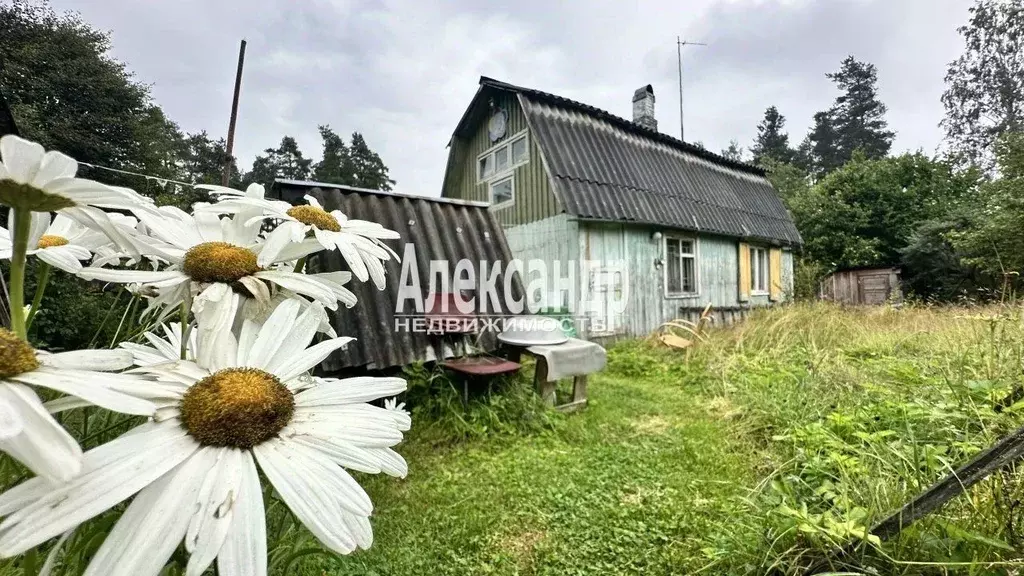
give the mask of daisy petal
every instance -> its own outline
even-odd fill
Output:
[[[14,406],[4,399],[0,398],[0,440],[11,438],[21,433],[24,427],[24,423]]]
[[[37,369],[11,377],[10,380],[34,386],[44,387],[86,400],[95,405],[120,413],[148,416],[152,415],[156,408],[151,402],[115,391],[107,386],[107,381],[118,376],[96,372],[41,367]]]
[[[243,453],[242,482],[230,529],[218,556],[218,571],[221,576],[267,576],[267,558],[266,529],[261,485],[256,467],[249,451]]]
[[[296,300],[286,300],[277,307],[266,321],[248,351],[240,349],[237,365],[259,368],[267,368],[290,330],[294,326],[296,315],[300,306]],[[308,339],[302,344],[303,349],[309,343]],[[241,356],[244,351],[245,357]]]
[[[197,339],[196,364],[213,372],[228,367],[235,366],[238,352],[236,339],[231,330],[239,303],[239,296],[226,284],[216,283],[211,285],[196,298],[193,304],[197,325]]]
[[[357,546],[356,540],[343,518],[347,513],[368,516],[372,511],[372,505],[362,488],[341,468],[309,449],[277,440],[272,440],[256,446],[253,450],[260,466],[289,508],[320,542],[333,551],[343,554],[351,553]]]
[[[306,407],[353,403],[363,403],[385,397],[393,396],[405,391],[407,387],[406,381],[400,378],[359,377],[344,379],[314,378],[315,386],[297,394],[295,399],[296,405]]]
[[[195,512],[195,507],[202,482],[214,460],[210,449],[202,449],[177,467],[142,490],[125,511],[94,556],[83,576],[118,576],[157,575],[165,565],[183,537]]]
[[[268,366],[267,370],[280,378],[282,382],[287,382],[305,373],[318,365],[333,352],[345,346],[355,339],[350,337],[338,337],[321,342],[289,358],[284,358],[280,362],[276,356],[274,366]]]
[[[55,483],[68,481],[80,472],[82,453],[76,441],[52,418],[34,392],[22,384],[0,384],[0,399],[17,412],[23,423],[21,433],[7,438],[0,439],[0,450],[6,452],[37,474]],[[51,535],[55,536],[71,527],[71,525]]]
[[[26,140],[15,135],[9,134],[0,138],[0,158],[6,169],[9,179],[22,184],[30,184],[35,177],[44,156],[44,149],[40,144]]]
[[[100,371],[102,372],[124,370],[132,365],[132,354],[126,350],[80,350],[76,351],[37,355],[39,362],[44,366],[59,368]]]
[[[326,285],[308,275],[290,272],[284,272],[269,270],[265,270],[255,273],[255,277],[266,280],[287,290],[310,297],[320,302],[326,307],[332,309],[337,309],[337,298],[332,290]]]
[[[121,270],[91,267],[85,267],[77,275],[86,280],[98,280],[110,282],[129,283],[147,283],[168,281],[177,279],[184,283],[190,278],[181,272],[172,270],[160,271],[130,270]]]
[[[84,268],[77,257],[76,251],[67,250],[67,246],[56,247],[39,250],[35,254],[39,259],[56,268],[72,274],[76,274]],[[82,260],[88,259],[91,255],[86,251],[87,255]]]
[[[54,151],[49,151],[44,154],[40,163],[39,169],[34,178],[32,184],[37,187],[41,188],[45,188],[48,183],[57,179],[74,177],[77,172],[78,164],[74,159],[60,152]]]
[[[70,529],[122,502],[182,462],[198,449],[198,445],[175,420],[146,428],[141,432],[127,434],[87,453],[82,461],[83,473],[55,487],[51,487],[44,495],[27,506],[7,516],[0,525],[0,554],[7,557],[17,555]],[[89,460],[106,462],[104,466],[97,466]]]
[[[241,486],[244,461],[243,451],[233,448],[214,449],[215,463],[206,476],[198,501],[199,508],[192,518],[185,536],[185,547],[190,553],[185,576],[201,576],[213,562],[220,550],[230,529]]]
[[[48,212],[32,212],[30,221],[29,236],[27,246],[30,251],[36,250],[41,237],[45,234],[52,218]]]

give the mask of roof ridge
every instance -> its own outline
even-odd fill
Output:
[[[595,115],[603,119],[620,125],[640,135],[667,143],[694,155],[729,168],[733,168],[757,175],[766,176],[767,172],[764,168],[747,162],[732,160],[705,148],[688,143],[671,135],[654,130],[602,109],[585,103],[548,92],[512,84],[485,76],[481,76],[479,82],[481,86],[486,86],[528,94],[573,107],[581,111]]]

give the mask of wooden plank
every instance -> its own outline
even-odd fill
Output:
[[[1008,467],[1024,457],[1024,427],[1021,427],[986,450],[978,454],[974,459],[937,482],[906,504],[898,511],[871,528],[870,533],[885,541],[897,535],[905,528],[939,508],[952,499],[998,470]],[[833,552],[826,561],[811,566],[805,573],[816,574],[848,555],[862,545],[862,541],[856,540]]]
[[[751,273],[750,251],[748,243],[740,242],[738,246],[739,273],[738,274],[738,301],[745,302],[750,299]]]
[[[769,299],[772,301],[778,301],[782,299],[783,292],[782,275],[782,253],[780,248],[771,248],[769,251]]]

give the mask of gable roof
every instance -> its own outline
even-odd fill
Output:
[[[460,122],[455,135],[465,134],[479,115],[479,105],[491,91],[511,92],[517,95],[536,143],[540,147],[553,186],[565,211],[582,219],[637,223],[678,228],[766,241],[777,244],[800,245],[802,241],[790,215],[760,167],[727,158],[591,106],[552,94],[481,77],[480,90]]]

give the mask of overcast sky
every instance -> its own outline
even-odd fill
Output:
[[[633,90],[650,82],[655,89],[659,130],[678,136],[679,122],[675,35],[709,45],[683,49],[686,137],[718,152],[734,138],[748,148],[765,108],[774,103],[784,115],[794,145],[803,138],[814,112],[826,108],[837,94],[825,76],[848,54],[877,65],[881,98],[889,106],[888,121],[897,134],[894,151],[923,149],[931,154],[940,143],[941,96],[946,65],[958,56],[963,45],[955,29],[966,21],[970,0],[596,0],[436,1],[258,0],[146,2],[135,0],[52,0],[56,10],[77,9],[90,24],[113,32],[113,53],[151,87],[156,101],[187,132],[206,130],[217,138],[226,134],[238,43],[243,36],[248,41],[235,150],[245,169],[262,149],[276,145],[284,134],[295,136],[307,156],[319,157],[318,124],[329,124],[343,136],[359,130],[388,166],[400,192],[440,195],[448,139],[483,75],[566,96],[629,118]]]

